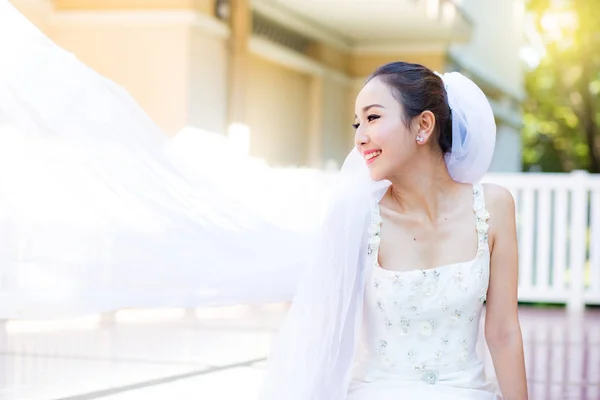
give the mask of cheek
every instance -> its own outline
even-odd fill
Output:
[[[371,138],[383,149],[385,147],[394,146],[398,141],[400,133],[396,124],[388,123],[382,121],[382,123],[378,124],[373,130],[371,134]]]
[[[382,139],[384,142],[380,145],[386,157],[382,157],[382,162],[378,167],[376,172],[378,176],[373,178],[377,180],[386,179],[397,171],[405,169],[407,164],[410,164],[416,145],[410,142],[410,135],[408,131],[404,129],[397,130],[397,128],[384,132],[387,134],[384,136],[382,131]]]
[[[383,124],[378,128],[380,128],[377,133],[377,142],[382,149],[387,154],[394,154],[396,157],[404,153],[407,149],[408,144],[406,140],[407,138],[407,133],[403,125],[401,127],[397,124]]]

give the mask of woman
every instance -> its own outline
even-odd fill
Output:
[[[4,0],[0,0],[0,51],[6,61],[0,65],[0,115],[17,133],[1,128],[0,202],[1,266],[10,279],[2,289],[21,303],[9,302],[20,318],[27,311],[49,315],[92,312],[121,307],[194,306],[198,304],[285,300],[296,285],[293,272],[304,269],[287,321],[277,338],[263,395],[270,400],[384,400],[394,398],[494,399],[494,394],[483,381],[481,364],[473,358],[478,319],[487,291],[486,335],[492,354],[501,390],[506,399],[523,399],[527,396],[516,304],[516,252],[513,203],[509,194],[499,187],[462,184],[477,182],[489,166],[496,134],[492,112],[480,89],[460,74],[447,74],[442,79],[422,66],[398,63],[381,67],[366,84],[356,100],[356,147],[344,165],[336,198],[309,261],[294,235],[286,235],[238,209],[199,176],[187,173],[168,153],[168,142],[127,94],[48,41]]]
[[[313,267],[298,289],[287,320],[271,358],[272,365],[264,398],[373,400],[433,398],[487,400],[501,398],[494,386],[486,383],[482,364],[475,355],[482,306],[487,297],[485,330],[501,392],[505,399],[527,399],[527,393],[521,336],[517,312],[517,252],[514,205],[510,192],[498,186],[477,184],[491,163],[495,139],[494,115],[484,95],[475,84],[457,72],[440,76],[420,65],[393,62],[376,70],[356,98],[355,148],[344,164],[346,179],[331,208]]]
[[[494,399],[484,381],[483,365],[476,358],[475,349],[482,306],[487,294],[485,330],[501,391],[506,399],[527,399],[522,342],[517,312],[517,247],[513,198],[507,190],[498,186],[458,183],[450,175],[443,156],[452,151],[452,117],[442,79],[423,66],[393,62],[378,69],[360,92],[356,101],[356,148],[363,154],[372,180],[389,180],[391,185],[373,212],[377,217],[371,232],[371,258],[374,268],[366,287],[365,320],[362,339],[364,348],[350,390],[348,400],[410,398],[412,390],[423,397],[442,392],[445,399]],[[437,392],[425,385],[440,386]]]

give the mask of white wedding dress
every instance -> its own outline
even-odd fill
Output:
[[[374,209],[370,234],[368,262],[373,263],[372,273],[366,284],[363,322],[358,352],[355,361],[347,400],[413,400],[439,398],[447,400],[498,400],[495,385],[486,382],[482,361],[477,360],[476,347],[479,330],[479,323],[488,287],[490,259],[487,235],[489,213],[486,211],[482,185],[474,185],[473,195],[475,216],[474,223],[478,233],[478,248],[476,256],[472,260],[424,270],[394,271],[383,269],[378,262],[381,217],[378,204]]]

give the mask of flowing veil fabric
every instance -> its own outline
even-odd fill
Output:
[[[360,328],[364,283],[369,270],[364,268],[368,247],[368,231],[371,215],[370,210],[381,198],[389,186],[387,181],[373,182],[369,177],[362,158],[354,149],[346,159],[338,187],[332,198],[315,253],[319,256],[313,259],[300,283],[287,318],[277,338],[270,359],[270,365],[262,398],[302,400],[313,399],[345,399],[350,377],[350,369]]]
[[[363,160],[354,151],[346,163],[323,228],[316,240],[273,227],[219,192],[208,175],[185,173],[167,156],[168,141],[121,88],[91,71],[71,55],[55,46],[4,1],[0,3],[0,53],[6,56],[0,69],[0,118],[6,123],[0,131],[1,222],[3,279],[4,317],[40,316],[97,311],[121,307],[239,303],[290,300],[295,292],[293,306],[274,346],[262,399],[343,399],[349,370],[362,300],[363,270],[357,267],[364,256],[369,211],[374,199],[367,171],[359,167]]]
[[[305,235],[275,226],[219,189],[214,177],[184,168],[172,154],[172,140],[162,133],[122,88],[99,75],[51,42],[6,1],[0,2],[0,189],[0,245],[1,285],[0,318],[50,317],[110,310],[121,307],[190,306],[212,304],[249,303],[290,300],[293,294],[312,241]]]
[[[0,0],[0,185],[0,318],[50,316],[108,310],[123,307],[184,306],[293,300],[291,310],[275,342],[261,399],[270,400],[345,400],[359,330],[365,279],[370,271],[364,268],[372,206],[381,199],[390,182],[372,182],[362,157],[353,149],[343,166],[317,238],[275,226],[222,191],[208,172],[186,170],[169,152],[170,142],[122,88],[107,80],[52,43],[5,0]],[[448,96],[456,124],[452,155],[446,161],[454,180],[475,181],[487,171],[494,148],[495,128],[489,103],[471,102],[486,97],[461,74],[448,76],[449,94],[468,89],[460,96]],[[468,114],[463,107],[468,104],[477,104]]]

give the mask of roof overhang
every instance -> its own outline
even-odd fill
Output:
[[[257,12],[315,40],[321,41],[347,51],[367,52],[371,49],[388,49],[407,45],[417,48],[421,47],[444,46],[466,40],[470,37],[472,25],[469,19],[456,4],[449,0],[252,0],[252,6]]]

